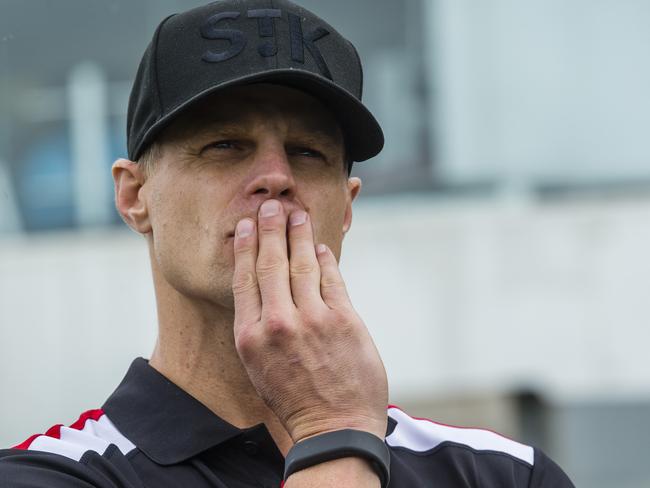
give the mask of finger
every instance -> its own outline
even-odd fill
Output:
[[[320,283],[320,290],[323,301],[331,308],[338,309],[349,307],[350,301],[343,278],[340,272],[336,258],[329,247],[324,244],[319,244],[316,248],[317,257],[320,267],[321,278]]]
[[[258,242],[255,222],[251,219],[243,219],[237,224],[234,240],[234,256],[235,260],[232,286],[235,310],[235,321],[234,326],[236,336],[242,326],[258,322],[261,317],[261,300],[256,273],[256,266],[258,250]]]
[[[287,218],[280,202],[276,200],[267,200],[260,206],[258,222],[258,256],[256,266],[256,271],[262,303],[262,315],[267,311],[272,311],[275,315],[287,312],[289,307],[293,308],[289,278],[289,265],[286,234]]]
[[[294,303],[299,308],[306,309],[310,307],[322,306],[322,301],[320,293],[320,266],[314,248],[312,224],[308,214],[303,209],[292,212],[289,218],[289,239],[290,257],[289,261],[290,275],[290,285]]]

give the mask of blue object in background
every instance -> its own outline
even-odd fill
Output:
[[[68,135],[66,129],[56,129],[46,133],[32,142],[21,163],[17,165],[17,170],[15,176],[17,196],[24,229],[29,232],[76,228],[74,176],[72,172],[71,153]],[[113,161],[125,154],[126,140],[123,127],[123,121],[110,125],[109,146],[111,154],[106,169],[109,173]],[[121,224],[121,219],[114,207],[113,199],[104,203],[113,209],[112,224]],[[112,195],[112,178],[107,178],[111,185]]]
[[[26,153],[23,162],[17,166],[16,179],[17,198],[19,203],[24,229],[31,232],[75,227],[74,196],[74,190],[71,169],[71,154],[67,132],[61,129],[56,129],[33,141]]]
[[[113,119],[109,125],[110,135],[109,143],[110,159],[109,165],[107,169],[110,172],[113,162],[119,158],[127,158],[127,149],[126,133],[125,129],[126,125],[126,121],[125,116]],[[121,225],[123,222],[119,214],[115,208],[114,202],[112,199],[110,203],[113,210],[113,214],[112,223]],[[112,177],[109,178],[111,186],[111,195],[113,191]]]

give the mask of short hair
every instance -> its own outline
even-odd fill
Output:
[[[145,177],[145,178],[149,178],[153,173],[156,163],[162,156],[162,144],[158,140],[154,140],[142,153],[136,162],[141,169]]]

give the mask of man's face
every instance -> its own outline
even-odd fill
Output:
[[[163,134],[163,151],[145,185],[151,230],[148,237],[155,274],[184,295],[232,307],[233,237],[236,223],[244,217],[257,218],[258,209],[266,199],[279,199],[288,215],[295,208],[309,212],[313,223],[315,243],[326,243],[339,257],[342,240],[351,220],[351,203],[359,191],[360,181],[356,178],[347,179],[343,136],[333,116],[318,100],[300,91],[280,86],[259,84],[234,88],[218,93],[192,112],[183,116]]]

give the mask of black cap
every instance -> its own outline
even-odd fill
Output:
[[[354,46],[329,25],[309,11],[286,0],[220,0],[164,19],[158,27],[142,58],[130,96],[127,120],[127,139],[129,160],[137,160],[165,126],[181,113],[215,91],[230,86],[262,82],[280,84],[299,89],[319,99],[333,112],[343,131],[349,157],[354,161],[365,161],[381,152],[384,141],[382,130],[375,118],[361,102],[363,79],[361,62]]]

